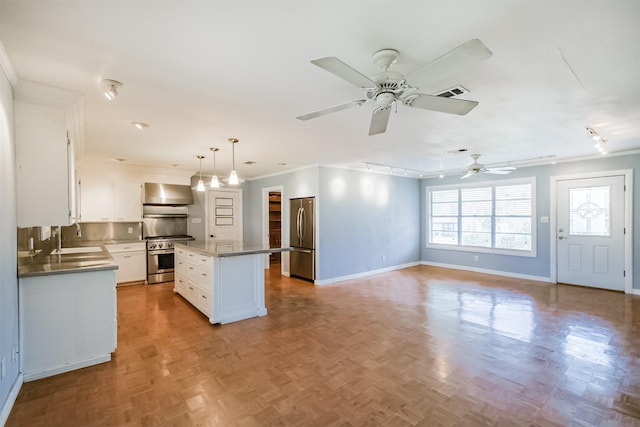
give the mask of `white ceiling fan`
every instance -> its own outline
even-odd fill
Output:
[[[478,102],[441,96],[418,93],[418,88],[410,85],[407,81],[424,81],[428,79],[434,81],[454,73],[492,56],[492,52],[478,39],[472,39],[425,65],[407,76],[388,70],[398,60],[399,52],[393,49],[384,49],[373,53],[373,62],[380,66],[384,71],[369,78],[335,57],[326,57],[310,61],[315,65],[364,90],[365,98],[299,116],[298,120],[307,120],[374,101],[377,105],[373,112],[369,132],[369,136],[385,132],[393,103],[397,102],[412,107],[460,115],[465,115],[478,105]],[[447,96],[455,95],[451,93]]]
[[[503,175],[509,174],[518,168],[512,167],[487,168],[482,164],[478,163],[478,158],[482,155],[478,154],[471,154],[472,160],[473,158],[473,163],[467,166],[462,175],[460,179],[465,179],[473,175],[484,173]]]

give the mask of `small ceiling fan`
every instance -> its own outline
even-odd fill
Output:
[[[481,155],[479,154],[471,154],[472,160],[473,158],[473,163],[467,166],[462,175],[460,179],[465,179],[473,175],[484,173],[503,175],[509,174],[517,169],[514,167],[486,168],[483,164],[478,163],[478,160]]]
[[[381,67],[384,71],[369,78],[335,57],[326,57],[310,61],[311,63],[364,90],[365,98],[299,116],[298,120],[307,120],[374,101],[377,105],[373,112],[369,131],[369,135],[385,133],[393,103],[398,102],[411,107],[460,115],[465,115],[478,105],[478,102],[441,96],[418,93],[418,88],[410,85],[407,81],[423,80],[428,79],[434,81],[454,73],[492,56],[492,52],[478,39],[472,39],[425,65],[407,76],[397,72],[389,71],[390,66],[398,61],[399,51],[392,49],[384,49],[373,53],[373,62]]]

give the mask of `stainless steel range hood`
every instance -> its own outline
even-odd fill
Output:
[[[144,183],[144,199],[143,203],[146,205],[170,206],[189,205],[194,204],[193,194],[190,186],[186,185],[151,183]]]

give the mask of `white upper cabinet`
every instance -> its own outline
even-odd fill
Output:
[[[75,154],[83,144],[83,99],[81,94],[22,80],[15,87],[15,128],[17,176],[17,215],[19,227],[58,225],[69,225],[76,221],[76,199]]]
[[[81,178],[80,185],[81,194],[80,199],[81,211],[80,222],[101,222],[108,221],[137,222],[141,221],[141,209],[142,205],[141,194],[141,182],[137,180],[125,179],[114,179],[95,177]]]

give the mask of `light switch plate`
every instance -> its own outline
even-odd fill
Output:
[[[540,217],[540,222],[543,223],[548,223],[549,221],[549,217],[545,216],[541,216],[543,217]]]

